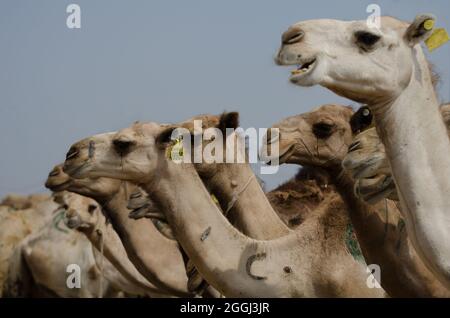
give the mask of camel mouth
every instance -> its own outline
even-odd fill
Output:
[[[68,228],[72,229],[76,229],[82,226],[81,218],[79,216],[67,217],[66,215],[66,218],[65,223]]]
[[[63,182],[56,184],[46,183],[45,186],[50,190],[54,192],[60,192],[65,190],[70,182],[72,181],[70,179]]]
[[[317,58],[314,58],[310,60],[304,63],[302,63],[297,65],[297,69],[291,71],[291,75],[290,80],[296,82],[298,79],[303,77],[310,73],[314,70],[317,63]]]
[[[387,187],[378,191],[375,191],[371,193],[361,193],[361,191],[355,187],[355,193],[358,197],[362,197],[367,203],[371,204],[375,204],[382,200],[383,199],[388,197],[395,189],[390,186]]]
[[[153,220],[151,221],[157,220],[162,221],[167,223],[167,220],[163,214],[157,212],[153,212],[149,210],[150,205],[146,205],[139,208],[133,209],[129,214],[129,218],[137,220],[138,219],[145,218]]]
[[[352,175],[354,179],[358,179],[372,177],[374,173],[374,166],[372,162],[364,162],[362,163],[361,163],[357,166],[353,167]]]
[[[63,171],[71,177],[76,178],[83,178],[82,173],[88,168],[89,168],[90,161],[88,160],[87,160],[82,163],[78,164],[69,164],[66,162],[64,166]]]
[[[147,205],[145,206],[141,206],[143,207],[133,209],[129,214],[129,218],[136,220],[138,219],[145,218],[147,215],[148,206]]]
[[[293,153],[294,149],[294,145],[292,145],[288,147],[283,153],[279,154],[278,159],[278,165],[280,165],[286,163],[289,159]],[[272,158],[268,158],[268,160],[266,162],[267,165],[275,165],[275,159],[274,157]]]

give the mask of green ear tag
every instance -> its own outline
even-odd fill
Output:
[[[440,28],[438,29],[437,29],[432,33],[430,37],[425,40],[425,43],[429,51],[431,52],[438,48],[450,40],[450,38],[447,32],[444,28]]]

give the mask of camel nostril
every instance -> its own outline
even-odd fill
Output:
[[[129,152],[131,148],[134,143],[132,141],[119,139],[115,139],[114,141],[113,139],[113,145],[115,150],[118,154],[123,155]]]
[[[305,33],[301,30],[297,28],[291,28],[282,34],[282,44],[286,45],[298,43],[303,38],[304,34]]]
[[[50,177],[54,177],[59,175],[60,174],[60,170],[58,169],[53,169],[49,174],[48,176]]]
[[[361,145],[360,141],[356,141],[352,143],[349,147],[348,152],[351,152],[356,150],[359,149],[360,143]]]
[[[71,147],[67,153],[66,156],[66,160],[72,159],[76,157],[79,153],[79,150],[75,147]]]
[[[68,209],[65,214],[66,217],[68,218],[72,218],[76,216],[77,215],[76,211],[72,209]]]

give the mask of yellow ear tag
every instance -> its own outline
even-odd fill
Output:
[[[435,22],[434,20],[430,19],[425,21],[423,27],[424,25],[425,30],[427,30],[428,31],[433,29]]]
[[[437,29],[432,33],[430,37],[425,40],[425,43],[427,47],[430,52],[438,48],[450,40],[450,38],[447,32],[444,28],[440,28],[438,29]]]
[[[174,161],[178,161],[182,159],[183,157],[184,150],[183,147],[182,139],[181,137],[177,139],[176,139],[173,145],[168,147],[166,151],[166,157],[171,160]]]
[[[217,198],[214,194],[211,194],[211,198],[214,203],[218,205],[219,205],[219,202]]]

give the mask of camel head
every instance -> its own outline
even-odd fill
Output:
[[[227,154],[230,153],[229,157],[235,164],[237,161],[237,150],[242,150],[242,147],[237,147],[238,144],[243,147],[245,152],[245,144],[242,144],[243,140],[238,138],[238,134],[234,131],[239,125],[239,112],[225,112],[219,115],[211,115],[211,114],[195,116],[174,126],[187,129],[194,136],[191,140],[192,156],[192,161],[198,174],[203,178],[208,178],[215,175],[222,164],[226,162]],[[201,120],[202,124],[202,133],[194,131],[194,120]],[[195,162],[193,156],[195,152],[206,154],[201,162]],[[213,143],[222,141],[222,147],[223,151],[219,154]],[[207,159],[210,153],[223,163],[219,163]],[[194,138],[203,138],[202,143],[194,143]],[[233,143],[226,143],[230,138],[233,139]],[[232,146],[234,145],[233,153],[231,155]],[[232,132],[227,132],[227,129],[232,129]],[[210,128],[214,128],[214,130],[207,130]],[[215,133],[209,133],[210,131]],[[245,156],[245,153],[241,155]]]
[[[344,21],[323,19],[298,22],[290,27],[282,36],[282,44],[275,59],[276,63],[280,65],[298,65],[297,69],[292,71],[290,80],[294,85],[304,86],[321,85],[328,88],[339,95],[346,97],[355,101],[370,104],[388,99],[392,99],[399,95],[409,83],[412,76],[418,76],[413,72],[422,72],[416,65],[425,62],[419,43],[432,33],[434,17],[427,13],[416,17],[413,22],[409,24],[391,17],[382,17],[379,28],[368,26],[365,20],[359,21]]]
[[[349,146],[352,140],[352,133],[350,122],[353,111],[351,107],[347,106],[327,104],[319,107],[313,111],[299,115],[291,116],[272,126],[272,128],[279,128],[279,133],[275,136],[267,136],[268,144],[278,141],[279,145],[279,160],[280,164],[285,163],[299,164],[301,165],[326,167],[338,165],[346,154]],[[264,158],[266,144],[260,151],[263,160],[270,162],[275,159],[270,156]],[[270,129],[267,134],[272,134]]]
[[[70,193],[66,192],[64,196],[60,197],[59,203],[61,208],[65,210],[66,224],[69,228],[74,229],[78,229],[81,231],[90,231],[94,229],[98,221],[98,213],[100,213],[100,207],[98,203],[93,200],[83,196],[74,193]]]
[[[166,148],[173,144],[172,135],[172,129],[167,129],[167,125],[162,125],[150,122],[151,123],[136,123],[129,127],[114,133],[99,134],[82,140],[72,145],[66,157],[63,170],[73,178],[91,178],[104,177],[130,181],[136,184],[141,184],[146,183],[157,178],[160,165],[167,164],[166,152]]]
[[[49,174],[45,186],[52,191],[57,192],[66,190],[72,192],[98,200],[108,200],[118,192],[121,184],[120,180],[108,178],[91,178],[75,179],[71,177],[63,171],[63,163],[55,166]]]

